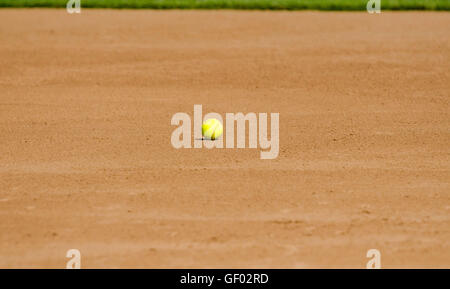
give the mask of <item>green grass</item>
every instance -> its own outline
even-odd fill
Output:
[[[369,0],[81,0],[81,8],[112,8],[149,9],[261,9],[284,10],[300,10],[304,9],[325,10],[366,10],[366,5]],[[450,0],[381,0],[381,10],[450,10]],[[68,0],[0,0],[0,7],[47,7],[62,8],[66,6]]]

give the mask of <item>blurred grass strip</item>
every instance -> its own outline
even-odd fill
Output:
[[[81,8],[88,8],[151,9],[252,9],[275,10],[303,10],[307,9],[318,10],[366,10],[366,5],[369,0],[81,0]],[[450,0],[381,0],[381,10],[450,10]],[[68,0],[0,0],[0,7],[45,7],[62,8],[66,6]]]

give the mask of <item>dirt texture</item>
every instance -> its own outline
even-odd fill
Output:
[[[368,249],[379,249],[382,268],[449,268],[450,261],[450,12],[388,12],[376,15],[360,12],[321,12],[84,10],[78,15],[55,9],[2,9],[0,17],[0,268],[66,268],[66,251],[74,248],[80,251],[82,268],[337,268],[366,268]],[[280,116],[280,154],[275,160],[260,160],[260,149],[176,149],[171,146],[172,115],[180,111],[193,115],[193,104],[203,104],[203,113],[252,112],[278,112]]]

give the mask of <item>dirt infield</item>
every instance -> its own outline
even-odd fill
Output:
[[[80,15],[69,15],[63,10],[7,9],[0,12],[0,267],[40,267],[65,268],[67,250],[74,248],[81,250],[83,268],[100,267],[272,267],[347,267],[366,268],[366,251],[374,247],[381,252],[382,267],[450,267],[450,54],[450,13],[421,12],[369,14],[356,12],[141,11],[86,10]],[[170,140],[172,115],[177,112],[193,113],[193,104],[203,104],[203,112],[280,112],[280,154],[276,160],[261,160],[256,149],[173,149]]]

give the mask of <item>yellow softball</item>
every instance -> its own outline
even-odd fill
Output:
[[[203,122],[202,129],[202,134],[204,138],[214,140],[218,138],[222,135],[223,131],[223,127],[220,121],[216,119],[212,118],[214,119],[209,119]]]

